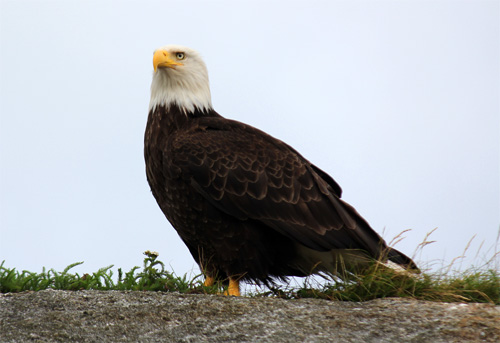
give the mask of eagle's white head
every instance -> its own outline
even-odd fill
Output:
[[[186,112],[193,112],[197,109],[203,111],[207,111],[212,109],[208,75],[206,66],[199,53],[192,49],[177,45],[168,45],[156,50],[153,57],[153,64],[154,70],[151,88],[151,96],[149,108],[150,111],[159,106],[168,106],[177,105]]]

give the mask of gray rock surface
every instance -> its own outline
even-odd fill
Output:
[[[239,298],[209,295],[186,295],[172,293],[101,291],[47,291],[10,294],[0,294],[0,342],[187,342],[482,342],[500,342],[500,307],[486,304],[437,303],[394,298],[357,303],[351,302],[337,302],[314,299],[288,300],[268,298]]]

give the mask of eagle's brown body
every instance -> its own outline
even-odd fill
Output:
[[[267,283],[273,279],[289,276],[303,276],[318,272],[351,271],[363,258],[388,259],[407,268],[416,268],[411,259],[398,251],[387,247],[383,240],[352,207],[340,199],[341,189],[331,177],[313,165],[288,145],[253,127],[224,118],[212,110],[187,112],[175,105],[153,107],[149,114],[145,136],[145,154],[147,178],[154,196],[163,212],[188,247],[194,258],[208,277],[222,279],[233,278]],[[355,262],[345,260],[352,255]]]

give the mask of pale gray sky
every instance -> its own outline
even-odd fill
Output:
[[[225,117],[247,122],[289,143],[315,164],[333,176],[343,188],[345,197],[388,241],[405,229],[412,229],[397,248],[410,255],[428,232],[438,227],[432,238],[438,242],[427,247],[417,259],[422,265],[438,267],[461,255],[469,240],[476,235],[463,266],[491,257],[500,224],[499,1],[157,1],[0,1],[0,258],[10,267],[40,272],[43,266],[60,270],[72,262],[85,261],[79,272],[91,272],[111,264],[127,269],[141,264],[143,250],[154,250],[181,275],[197,270],[191,256],[154,201],[146,181],[142,151],[152,69],[152,52],[159,46],[179,43],[199,50],[208,64],[214,108]],[[483,241],[480,256],[474,258]]]

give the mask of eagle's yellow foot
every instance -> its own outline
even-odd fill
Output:
[[[223,295],[236,296],[240,296],[239,284],[239,280],[230,278],[229,281],[229,286],[227,290],[228,291],[224,291]],[[215,278],[207,276],[203,284],[203,286],[208,287],[213,286],[215,282]]]
[[[213,286],[215,281],[216,280],[212,277],[207,276],[204,282],[203,286],[208,287]]]
[[[230,278],[229,281],[228,291],[224,292],[225,295],[234,296],[240,296],[239,281],[238,279],[234,279]]]

